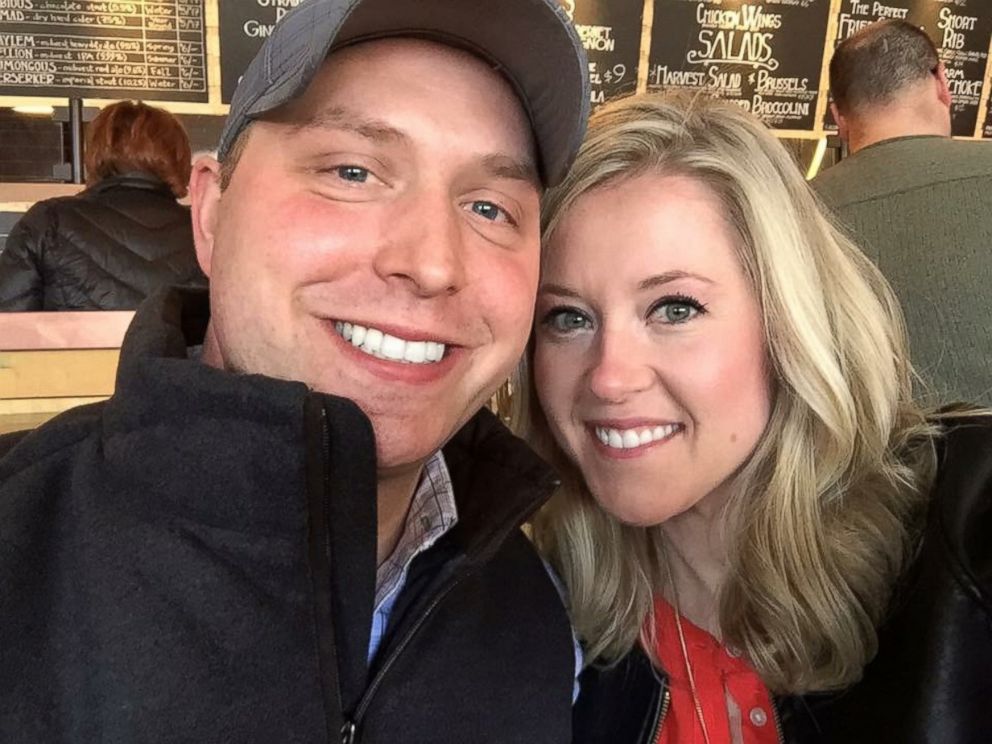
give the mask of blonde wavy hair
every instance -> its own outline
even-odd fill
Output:
[[[774,380],[772,411],[764,435],[738,477],[721,524],[729,544],[730,574],[721,590],[719,619],[724,642],[740,647],[774,693],[794,693],[839,688],[856,680],[877,649],[876,628],[884,617],[894,585],[915,552],[936,464],[934,440],[939,431],[913,399],[913,373],[899,304],[879,271],[828,219],[786,149],[759,121],[735,105],[702,96],[643,95],[620,100],[597,110],[570,176],[546,196],[542,214],[545,252],[564,214],[587,191],[647,172],[695,178],[717,194],[739,239],[739,257],[761,307]],[[641,640],[649,654],[652,646],[642,633],[653,627],[653,596],[665,586],[664,543],[660,528],[624,526],[601,509],[585,487],[579,472],[553,441],[535,395],[529,369],[532,347],[521,369],[513,416],[517,429],[560,469],[564,483],[533,525],[535,541],[556,566],[568,586],[573,620],[591,661],[614,662]]]

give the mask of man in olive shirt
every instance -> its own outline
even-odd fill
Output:
[[[951,98],[945,71],[932,41],[923,31],[904,21],[883,21],[870,25],[838,47],[830,64],[830,83],[839,134],[853,154],[815,179],[812,184],[890,281],[902,304],[910,335],[912,356],[921,376],[933,389],[937,402],[964,400],[992,406],[992,143],[951,140]]]

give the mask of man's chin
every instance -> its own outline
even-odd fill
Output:
[[[376,429],[377,460],[385,466],[400,467],[407,463],[422,461],[428,459],[448,441],[455,431],[449,434],[424,430],[428,427],[423,427],[418,430],[414,430],[403,434],[395,433],[384,435]]]
[[[449,401],[434,400],[431,405],[387,412],[387,406],[378,401],[374,407],[366,408],[361,400],[355,401],[368,415],[375,433],[377,461],[380,469],[399,470],[419,467],[445,445],[481,408],[484,403],[455,408]]]
[[[376,430],[376,452],[379,474],[406,472],[418,469],[439,451],[456,432],[457,428],[442,431],[433,427],[421,426],[403,430],[393,429],[384,431],[372,424]]]

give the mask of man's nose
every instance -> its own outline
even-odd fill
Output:
[[[655,380],[655,372],[646,356],[648,350],[644,345],[645,341],[629,330],[615,330],[605,327],[599,337],[597,345],[592,349],[593,356],[592,365],[588,373],[588,383],[590,391],[600,400],[611,403],[622,403],[631,396],[649,388]]]
[[[374,260],[375,271],[386,281],[397,281],[408,285],[409,289],[420,296],[428,297],[455,293],[463,287],[466,280],[465,260],[464,219],[449,198],[438,195],[423,195],[405,206],[405,213],[385,228],[385,239]]]

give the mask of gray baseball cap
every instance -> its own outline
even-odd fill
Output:
[[[277,24],[245,72],[234,95],[218,149],[218,157],[223,160],[239,133],[254,119],[262,116],[303,93],[330,52],[337,48],[367,40],[401,36],[427,38],[467,50],[492,64],[513,86],[530,121],[538,148],[540,174],[546,186],[557,184],[569,169],[584,135],[590,104],[588,65],[581,41],[558,0],[335,0],[304,0]]]

